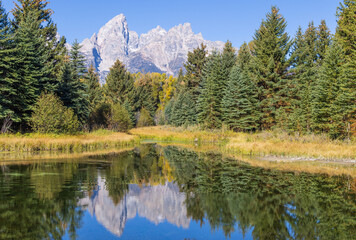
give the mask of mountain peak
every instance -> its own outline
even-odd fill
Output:
[[[129,30],[125,14],[121,14],[116,16],[107,23],[99,30],[98,34],[94,34],[90,40],[88,39],[84,41],[82,51],[86,57],[88,66],[93,64],[101,75],[101,83],[105,83],[105,78],[110,68],[114,63],[118,59],[124,63],[130,72],[139,72],[141,71],[166,73],[172,75],[177,75],[179,70],[183,65],[187,58],[187,54],[202,43],[206,44],[208,51],[216,50],[221,51],[224,45],[222,42],[215,42],[204,40],[201,34],[194,34],[190,23],[181,24],[174,27],[167,31],[158,25],[157,27],[139,36],[136,32]]]
[[[126,21],[126,16],[124,14],[120,14],[116,16],[109,21],[109,23],[112,22],[126,22],[127,20]]]

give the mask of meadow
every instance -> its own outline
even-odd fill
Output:
[[[191,143],[202,144],[211,144],[218,145],[223,152],[234,154],[257,156],[272,156],[295,157],[300,157],[314,159],[324,159],[331,160],[335,159],[352,160],[356,160],[356,144],[355,140],[347,141],[342,141],[332,140],[325,135],[318,135],[314,134],[306,135],[292,135],[282,131],[267,131],[255,133],[238,133],[222,129],[220,130],[200,130],[195,127],[191,127],[185,128],[181,127],[161,126],[151,127],[139,128],[130,130],[131,134],[139,136],[142,139],[151,139],[161,141],[167,141]]]

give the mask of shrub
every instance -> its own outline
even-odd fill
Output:
[[[108,103],[104,102],[99,104],[91,111],[89,119],[90,128],[93,130],[99,129],[102,128],[106,128],[108,127],[111,114],[111,105]]]
[[[58,97],[51,93],[49,94],[42,94],[38,100],[35,106],[31,119],[31,126],[34,131],[41,133],[77,133],[79,129],[80,125],[78,120],[72,109],[65,107]]]
[[[150,114],[150,112],[144,108],[142,108],[140,112],[139,117],[137,124],[137,127],[141,127],[150,126],[154,125],[154,121]]]
[[[118,131],[125,132],[132,128],[132,123],[131,121],[129,112],[119,103],[115,103],[117,104],[113,104],[111,108],[111,114],[109,118],[109,129],[116,131]]]

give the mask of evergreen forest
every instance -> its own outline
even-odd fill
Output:
[[[99,75],[93,66],[87,67],[87,62],[81,51],[81,45],[76,41],[68,47],[65,37],[58,37],[57,27],[52,18],[53,10],[49,9],[47,0],[17,0],[11,15],[4,8],[0,0],[0,133],[26,133],[30,132],[67,134],[104,129],[125,132],[132,128],[157,125],[194,126],[205,129],[218,129],[223,128],[239,132],[252,132],[279,129],[292,133],[305,134],[314,133],[327,135],[333,139],[350,139],[356,135],[356,0],[344,0],[335,11],[338,19],[336,31],[329,29],[325,21],[318,23],[310,22],[306,29],[298,28],[293,37],[286,31],[287,21],[283,16],[283,12],[276,6],[271,7],[253,36],[237,49],[229,40],[222,51],[208,52],[204,43],[188,54],[186,62],[177,77],[159,73],[130,73],[121,61],[117,60],[106,77],[105,85],[101,85]]]

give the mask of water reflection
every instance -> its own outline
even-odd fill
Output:
[[[105,228],[117,236],[121,236],[124,230],[127,221],[136,217],[137,215],[144,218],[157,225],[162,222],[166,221],[178,227],[189,228],[190,219],[187,216],[186,208],[184,204],[185,194],[179,192],[178,185],[168,182],[163,185],[149,186],[140,187],[135,184],[130,184],[127,193],[118,203],[114,203],[113,199],[110,196],[109,192],[105,187],[105,180],[99,177],[98,184],[98,190],[94,191],[94,194],[80,200],[80,205],[85,207]]]
[[[133,150],[117,154],[97,156],[86,160],[66,162],[3,166],[0,172],[0,239],[40,239],[85,238],[80,231],[88,226],[102,225],[107,230],[119,238],[139,239],[137,232],[124,231],[128,223],[138,224],[137,219],[142,217],[155,226],[145,224],[145,228],[153,228],[166,238],[177,239],[191,238],[204,239],[203,235],[218,238],[220,232],[223,237],[244,237],[258,239],[353,239],[356,234],[356,206],[355,181],[348,176],[330,177],[319,175],[289,173],[253,167],[246,163],[224,158],[220,154],[210,153],[200,153],[176,147],[162,147],[155,145],[143,145]],[[175,227],[173,236],[168,234],[162,223],[167,223]],[[85,212],[89,212],[96,220],[91,222],[85,218]],[[93,239],[101,239],[102,235],[94,233]],[[202,226],[195,229],[195,225]]]

